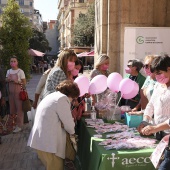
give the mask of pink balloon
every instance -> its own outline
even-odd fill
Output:
[[[139,90],[139,86],[136,82],[131,80],[132,79],[126,78],[124,79],[120,82],[119,89],[121,92],[121,96],[125,99],[130,99],[134,97],[138,94]]]
[[[122,77],[119,73],[115,72],[113,73],[112,73],[108,76],[107,83],[108,88],[113,92],[118,92],[119,90],[119,85],[122,79]]]
[[[103,75],[98,75],[96,76],[91,80],[89,88],[89,93],[92,94],[99,94],[103,92],[107,89],[107,77]]]
[[[75,84],[76,82],[78,86],[80,91],[80,96],[82,96],[86,93],[88,93],[89,85],[90,84],[89,80],[86,76],[82,75],[78,77],[74,80]]]

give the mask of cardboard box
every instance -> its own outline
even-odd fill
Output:
[[[125,119],[126,125],[128,125],[130,127],[138,127],[140,123],[141,123],[143,119],[143,115],[130,115],[127,113],[125,113]]]

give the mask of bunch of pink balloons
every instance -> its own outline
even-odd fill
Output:
[[[102,75],[98,75],[96,76],[90,81],[89,80],[86,76],[82,75],[76,78],[76,79],[73,81],[77,83],[80,90],[80,96],[82,96],[86,93],[95,94],[99,94],[103,92],[108,88],[113,92],[117,93],[118,92],[120,91],[121,93],[121,97],[123,97],[125,99],[130,99],[134,97],[138,94],[139,90],[139,85],[134,81],[128,78],[122,79],[122,76],[118,73],[114,72],[109,75],[108,78],[106,76]]]
[[[119,73],[115,72],[111,73],[108,77],[107,81],[107,85],[108,87],[111,91],[116,93],[120,91],[121,93],[121,97],[123,97],[125,99],[130,99],[134,97],[138,94],[139,89],[139,85],[134,81],[130,80],[132,79],[127,78],[123,79],[121,75]]]
[[[139,90],[139,85],[134,81],[128,78],[123,79],[120,83],[119,88],[120,93],[121,91],[121,97],[125,99],[130,99],[134,97],[138,94]]]
[[[116,72],[111,73],[108,77],[107,82],[107,84],[108,88],[113,92],[117,92],[115,93],[119,92],[119,85],[122,80],[122,76],[118,73]]]
[[[86,93],[88,93],[89,86],[90,82],[88,78],[86,76],[82,75],[78,77],[74,80],[75,84],[76,82],[78,86],[80,91],[80,97],[84,95]]]
[[[107,89],[107,77],[103,75],[99,75],[95,76],[90,82],[89,80],[86,76],[82,75],[78,77],[74,80],[75,84],[76,82],[78,86],[80,91],[80,96],[82,96],[86,93],[94,94],[98,94],[101,93]]]
[[[98,75],[94,77],[91,81],[89,87],[89,93],[92,94],[99,94],[103,92],[107,89],[107,77],[103,75]]]

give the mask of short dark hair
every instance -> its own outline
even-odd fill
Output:
[[[131,62],[132,62],[132,67],[136,67],[136,70],[139,72],[143,66],[143,64],[140,60],[136,59],[132,60],[129,60],[128,63]]]
[[[161,56],[157,56],[156,59],[155,57],[151,64],[150,69],[152,73],[156,71],[157,72],[161,70],[162,71],[167,71],[167,68],[170,67],[170,57],[166,54],[165,54]]]
[[[62,81],[58,86],[57,84],[56,90],[59,91],[69,97],[74,98],[78,98],[80,94],[80,92],[79,88],[77,84],[70,80],[66,80]]]

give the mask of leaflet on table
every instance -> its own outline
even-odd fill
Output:
[[[88,125],[100,124],[104,124],[104,121],[101,119],[94,119],[96,120],[89,119],[85,119],[85,121],[87,124]]]
[[[97,129],[95,131],[99,134],[101,134],[111,132],[117,132],[130,131],[135,130],[134,128],[130,128],[126,125],[122,124],[118,122],[116,122],[113,124],[104,123],[100,124],[98,123],[96,124],[95,122],[87,121],[87,127],[93,128]]]
[[[136,137],[128,139],[119,139],[115,140],[109,139],[105,140],[100,143],[99,144],[99,145],[103,145],[106,150],[115,149],[133,149],[150,148],[155,148],[156,146],[156,140],[154,139],[147,138],[143,138],[139,136],[140,137]]]
[[[167,142],[162,139],[157,146],[153,152],[150,157],[150,159],[155,168],[158,168],[160,164],[160,160],[163,154],[165,149],[167,146]]]

